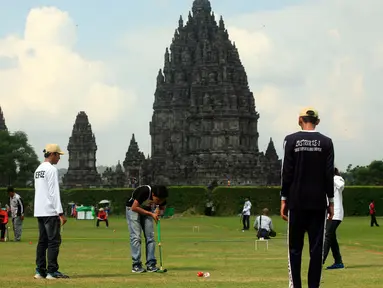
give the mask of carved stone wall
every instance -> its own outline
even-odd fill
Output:
[[[186,25],[181,17],[169,49],[165,48],[164,67],[158,73],[150,132],[152,140],[152,156],[150,165],[152,181],[175,185],[179,184],[206,185],[215,180],[225,184],[229,178],[232,185],[267,185],[269,177],[269,169],[275,169],[280,163],[278,159],[267,158],[258,148],[258,123],[259,115],[256,111],[254,97],[248,86],[247,75],[241,62],[235,44],[231,42],[222,17],[217,22],[208,0],[195,0]],[[277,180],[272,177],[272,181],[275,185]]]
[[[77,115],[67,149],[69,153],[69,165],[67,173],[63,176],[63,184],[65,188],[85,187],[83,188],[92,187],[99,187],[101,184],[101,177],[97,171],[96,164],[96,153],[97,149],[96,140],[89,122],[88,117],[84,111],[80,111]]]
[[[124,160],[123,165],[125,170],[126,180],[126,186],[134,188],[142,183],[143,171],[143,166],[145,159],[144,155],[139,149],[138,143],[136,141],[133,133],[130,143],[129,147]]]

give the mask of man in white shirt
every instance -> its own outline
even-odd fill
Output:
[[[59,181],[57,168],[53,166],[59,162],[60,156],[64,154],[57,144],[48,144],[44,150],[44,155],[45,161],[39,165],[34,174],[35,197],[34,202],[34,217],[38,219],[39,235],[39,239],[36,254],[36,270],[35,279],[46,279],[69,278],[69,277],[59,272],[59,266],[57,261],[61,242],[60,226],[65,224],[67,220],[64,215],[60,197]],[[46,259],[48,259],[48,266]]]
[[[335,261],[333,265],[327,267],[327,269],[343,269],[344,267],[337,239],[336,232],[337,229],[343,220],[344,217],[343,200],[342,194],[344,189],[345,183],[344,179],[341,177],[339,172],[337,168],[335,168],[334,174],[334,215],[332,219],[328,219],[326,225],[326,231],[324,247],[323,258],[323,264],[324,264],[328,255],[330,247]]]
[[[252,205],[250,201],[250,197],[246,197],[245,199],[244,208],[243,206],[242,216],[243,228],[242,232],[246,231],[244,230],[249,230],[250,225],[250,221],[251,209]]]
[[[24,204],[22,199],[20,195],[16,193],[15,192],[13,187],[9,186],[7,190],[10,198],[10,208],[12,219],[13,228],[14,236],[14,241],[18,243],[21,239],[22,231],[22,226],[24,218]]]
[[[254,229],[258,231],[257,233],[257,237],[260,238],[266,239],[270,239],[271,234],[273,234],[273,226],[271,218],[268,215],[269,211],[266,207],[263,210],[263,215],[256,217],[254,224]]]

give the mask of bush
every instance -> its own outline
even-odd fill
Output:
[[[343,202],[344,207],[346,216],[364,216],[369,215],[369,205],[372,199],[375,201],[376,213],[377,216],[383,216],[383,186],[349,186],[351,187],[346,187],[344,191]]]
[[[280,201],[280,187],[216,187],[212,193],[212,197],[216,210],[216,215],[229,216],[241,213],[245,197],[250,196],[253,207],[251,208],[252,214],[259,214],[265,207],[269,208],[271,214],[279,215]],[[125,215],[125,201],[130,197],[133,189],[79,189],[63,190],[61,193],[63,207],[68,213],[71,209],[67,204],[73,201],[79,204],[88,205],[94,205],[100,201],[106,199],[111,201],[112,213],[116,215]],[[368,215],[368,205],[373,198],[376,204],[376,211],[378,216],[383,216],[383,187],[379,186],[365,187],[367,186],[351,186],[344,189],[343,196],[343,200],[345,212],[345,216],[364,216]],[[182,213],[186,211],[202,214],[204,210],[207,198],[209,195],[206,187],[192,186],[171,186],[169,189],[169,197],[167,201],[167,206],[175,208],[175,213]],[[16,189],[17,193],[21,195],[25,204],[26,215],[33,216],[34,189]],[[10,202],[5,189],[0,189],[0,201],[3,207]]]
[[[270,211],[270,214],[279,214],[280,206],[280,188],[272,187],[218,187],[213,190],[213,201],[215,205],[217,215],[235,215],[242,212],[243,205],[246,197],[250,197],[250,200],[252,204],[252,209],[251,207],[252,214],[259,214],[262,210],[262,209],[267,207]]]
[[[67,204],[71,202],[86,206],[90,205],[94,205],[100,201],[105,199],[111,201],[111,213],[118,215],[125,215],[126,202],[131,196],[134,189],[130,188],[122,189],[79,189],[61,190],[61,197],[63,209],[69,212],[71,208]],[[175,186],[173,187],[169,187],[169,197],[167,203],[167,207],[174,207],[176,213],[180,213],[192,208],[199,213],[203,211],[206,189],[203,187],[184,187]],[[15,189],[16,191],[23,199],[27,216],[33,215],[34,193],[34,189]],[[0,189],[0,201],[4,207],[6,203],[10,203],[6,189]]]
[[[263,208],[267,208],[270,210],[270,214],[275,214],[279,215],[280,203],[280,187],[218,187],[213,190],[213,197],[216,208],[216,215],[233,215],[241,213],[245,197],[249,196],[253,205],[251,210],[253,214],[259,214]],[[368,206],[371,200],[375,199],[376,212],[377,216],[383,216],[383,186],[350,186],[345,188],[343,195],[343,203],[345,212],[345,216],[365,216],[369,214]]]

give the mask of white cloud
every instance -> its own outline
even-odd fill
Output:
[[[254,94],[257,108],[261,116],[259,121],[260,139],[260,149],[265,151],[270,135],[274,139],[278,154],[282,157],[282,142],[285,135],[298,129],[297,113],[303,106],[314,105],[319,110],[322,120],[318,129],[333,138],[336,150],[336,162],[344,169],[349,163],[366,164],[372,160],[381,158],[380,148],[383,144],[383,138],[376,136],[376,130],[371,128],[379,119],[379,107],[383,107],[380,85],[383,74],[383,41],[380,36],[382,24],[383,1],[375,0],[370,1],[368,6],[357,0],[325,0],[323,1],[308,1],[300,5],[287,7],[278,10],[258,11],[233,16],[223,14],[231,40],[235,42],[248,75],[250,87]],[[174,29],[177,27],[177,13],[174,14],[174,27],[149,27],[136,33],[129,32],[125,39],[125,47],[137,57],[128,60],[141,66],[140,70],[151,74],[149,78],[154,91],[154,77],[163,64],[163,54],[165,47],[170,44]]]
[[[383,42],[379,31],[383,24],[383,20],[380,16],[383,11],[383,1],[369,1],[369,6],[355,0],[326,0],[313,2],[276,11],[257,12],[226,19],[230,37],[236,44],[249,77],[249,81],[255,97],[258,109],[261,115],[260,122],[261,147],[266,145],[269,135],[276,137],[278,149],[285,134],[297,129],[297,113],[302,106],[315,105],[320,111],[322,121],[319,129],[333,138],[336,146],[337,161],[343,168],[349,163],[367,163],[373,159],[381,158],[380,148],[383,144],[383,139],[370,127],[379,121],[379,111],[383,104],[380,85],[383,69]]]
[[[223,12],[230,37],[236,44],[249,78],[250,89],[253,91],[259,113],[260,149],[265,150],[270,136],[272,136],[280,156],[283,136],[297,129],[297,113],[302,106],[313,105],[319,109],[322,120],[319,129],[333,138],[336,148],[336,162],[345,168],[348,163],[365,164],[372,160],[381,158],[383,139],[378,133],[383,98],[381,96],[381,82],[383,78],[383,42],[380,29],[383,27],[383,2],[381,0],[370,0],[367,5],[358,0],[338,0],[308,1],[302,5],[286,7],[278,10],[248,12],[248,14],[232,15]],[[122,160],[128,147],[131,133],[135,133],[141,149],[148,153],[150,148],[148,123],[151,120],[157,70],[162,67],[165,48],[170,45],[175,28],[178,26],[178,14],[183,13],[186,21],[190,4],[186,6],[184,11],[176,11],[170,15],[174,19],[172,26],[165,27],[158,24],[162,22],[146,23],[146,27],[131,27],[118,44],[124,43],[121,54],[109,46],[110,58],[97,61],[87,59],[75,51],[77,27],[68,14],[55,8],[38,8],[31,10],[26,21],[24,37],[10,36],[0,40],[0,104],[4,111],[9,128],[21,127],[28,132],[37,125],[45,125],[46,122],[58,129],[55,135],[62,135],[64,146],[78,110],[86,110],[97,137],[99,164],[114,164],[118,159]],[[135,93],[109,83],[123,83],[123,87],[130,87]],[[29,134],[35,139],[39,137],[35,132]],[[48,124],[42,130],[49,131]],[[110,148],[110,141],[113,141],[113,149]]]
[[[66,131],[70,130],[78,111],[85,110],[88,114],[92,124],[98,131],[105,129],[117,121],[122,114],[128,112],[135,100],[135,94],[112,85],[108,85],[111,75],[110,67],[101,61],[88,60],[73,49],[76,42],[76,25],[67,13],[53,7],[42,7],[31,10],[27,17],[23,37],[9,36],[0,40],[0,59],[12,59],[13,64],[8,67],[0,67],[0,86],[2,90],[0,97],[0,103],[7,116],[8,126],[15,128],[20,127],[25,130],[32,130],[38,126],[46,131],[61,129]]]

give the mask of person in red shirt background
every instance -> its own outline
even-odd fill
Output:
[[[100,220],[101,221],[102,221],[106,223],[106,228],[108,228],[109,224],[108,222],[107,215],[103,208],[100,208],[97,216],[97,222],[96,226],[99,227]]]
[[[0,238],[0,242],[4,242],[4,239],[6,230],[6,226],[8,223],[8,215],[7,211],[4,211],[0,206],[0,229],[1,233]]]
[[[369,208],[371,219],[371,227],[375,226],[373,225],[375,224],[378,228],[379,226],[379,224],[377,223],[375,207],[374,200],[371,200],[371,203],[369,204]]]

